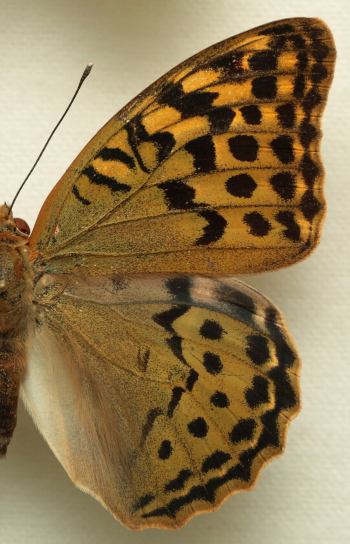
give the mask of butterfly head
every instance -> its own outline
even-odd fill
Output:
[[[3,204],[5,205],[0,206],[0,241],[5,236],[11,235],[15,237],[14,240],[18,240],[21,244],[27,242],[30,232],[30,228],[26,222],[22,219],[14,218],[12,212],[7,204]]]

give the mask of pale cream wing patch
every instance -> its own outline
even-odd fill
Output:
[[[280,313],[266,298],[237,280],[176,277],[141,278],[62,276],[44,275],[36,286],[37,328],[31,347],[30,361],[23,382],[23,398],[40,430],[74,482],[97,498],[127,527],[137,529],[152,527],[177,528],[197,513],[216,509],[222,501],[234,492],[251,488],[265,463],[280,454],[284,447],[288,423],[299,411],[299,360]]]

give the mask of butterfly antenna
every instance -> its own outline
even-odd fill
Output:
[[[12,202],[8,211],[8,215],[9,215],[16,201],[18,196],[26,182],[32,173],[43,154],[54,134],[63,120],[73,103],[83,83],[87,77],[90,73],[93,66],[93,62],[89,62],[85,68],[78,85],[76,90],[72,98],[63,114],[54,128],[47,140],[35,162],[31,169],[19,188]]]

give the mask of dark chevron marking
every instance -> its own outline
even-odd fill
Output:
[[[231,455],[229,453],[218,450],[216,450],[216,451],[205,459],[202,465],[201,469],[203,473],[207,473],[211,470],[219,469],[226,463],[231,459]]]
[[[318,133],[317,129],[310,123],[308,119],[305,118],[300,125],[298,134],[299,136],[300,141],[304,148],[308,148],[311,142],[317,137]]]
[[[184,488],[185,484],[190,477],[194,475],[192,471],[188,469],[182,469],[176,478],[168,482],[164,488],[165,492],[172,492],[176,491],[181,490]]]
[[[306,218],[310,223],[313,219],[319,212],[322,208],[321,204],[318,200],[313,194],[312,190],[307,190],[304,194],[301,200],[300,208],[305,218]]]
[[[172,391],[172,397],[168,405],[167,416],[171,418],[173,416],[175,408],[179,403],[181,399],[182,395],[186,390],[181,387],[174,387]]]
[[[74,184],[72,187],[72,192],[73,194],[77,199],[79,201],[83,204],[85,205],[89,205],[92,203],[89,200],[81,196],[78,189],[76,185]]]
[[[137,360],[138,368],[143,372],[145,372],[147,368],[149,360],[150,354],[150,348],[147,348],[147,349],[141,357],[141,351],[139,348],[138,353]]]
[[[170,338],[167,338],[166,341],[173,354],[186,366],[188,367],[189,366],[182,353],[182,343],[183,339],[179,336],[174,335]]]
[[[190,307],[183,305],[175,305],[177,306],[172,306],[169,310],[165,310],[165,311],[158,314],[153,314],[153,319],[156,323],[160,325],[167,331],[171,333],[176,333],[172,327],[173,322],[190,310]]]
[[[159,103],[167,105],[174,108],[181,113],[182,119],[190,118],[196,116],[205,114],[213,108],[212,102],[220,95],[216,92],[195,92],[184,93],[181,82],[170,86],[171,87],[160,95]]]
[[[106,161],[118,161],[126,165],[129,169],[135,168],[135,162],[134,158],[122,150],[118,148],[112,148],[104,147],[96,156],[95,158],[101,158]]]
[[[145,507],[146,506],[155,499],[155,496],[153,495],[147,494],[140,498],[140,500],[133,506],[133,510],[134,512]]]
[[[189,210],[199,208],[205,205],[200,203],[195,203],[193,200],[196,195],[195,189],[190,186],[182,181],[167,181],[162,183],[157,186],[164,191],[164,198],[169,210]]]
[[[190,373],[186,381],[186,389],[191,392],[196,381],[198,380],[199,376],[198,372],[197,372],[192,368],[191,367]]]
[[[119,182],[113,178],[108,177],[96,171],[94,167],[91,165],[84,169],[80,174],[88,176],[90,182],[96,185],[103,185],[109,188],[113,192],[121,192],[126,193],[131,190],[131,186],[123,183]]]
[[[313,187],[314,183],[320,172],[319,168],[313,161],[310,157],[308,153],[305,153],[300,163],[300,169],[303,176],[305,182],[309,188]]]
[[[140,141],[147,141],[149,136],[141,122],[139,117],[135,117],[131,122],[127,123],[124,127],[128,135],[128,142],[139,165],[142,171],[146,173],[150,173],[150,171],[145,165],[139,153],[138,149],[138,145]]]
[[[162,415],[162,411],[161,409],[157,407],[150,410],[149,411],[147,415],[146,421],[147,422],[143,425],[141,435],[140,447],[143,447],[144,443],[153,426],[155,421],[158,416]]]
[[[204,210],[197,213],[201,217],[202,217],[208,221],[208,224],[203,228],[204,233],[200,238],[196,240],[195,245],[202,245],[204,246],[217,241],[222,238],[226,228],[227,222],[217,211],[213,210]]]

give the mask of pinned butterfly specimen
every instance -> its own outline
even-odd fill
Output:
[[[232,493],[253,488],[262,467],[283,451],[288,425],[299,410],[299,359],[280,313],[268,299],[229,275],[263,272],[290,265],[306,257],[318,243],[324,214],[323,169],[319,154],[321,117],[332,78],[336,50],[328,27],[318,19],[295,18],[267,24],[214,45],[176,67],[134,99],[102,128],[78,157],[45,201],[31,237],[24,222],[14,219],[7,205],[0,207],[0,443],[3,456],[14,430],[20,382],[23,399],[38,427],[75,484],[97,498],[124,525],[135,530],[148,527],[178,528],[198,513],[214,510]]]

